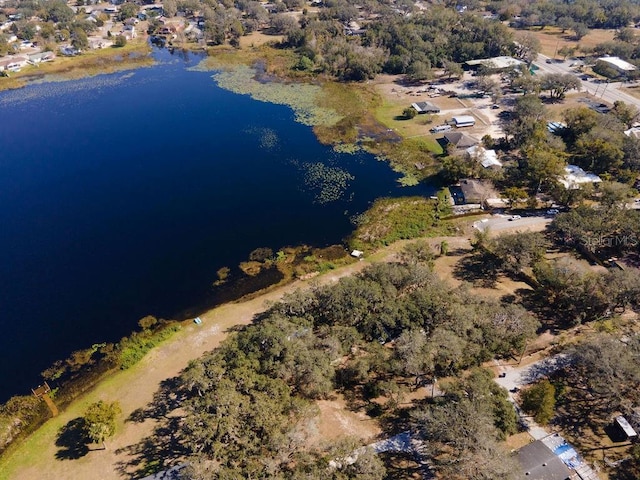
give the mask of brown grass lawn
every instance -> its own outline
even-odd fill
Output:
[[[239,41],[241,48],[255,47],[263,45],[267,43],[276,43],[281,42],[284,36],[280,35],[267,35],[259,31],[254,31],[247,35],[241,36]]]
[[[554,27],[547,27],[541,30],[537,27],[527,30],[512,30],[516,36],[520,33],[525,32],[531,33],[539,39],[541,44],[541,53],[548,56],[552,56],[564,46],[574,47],[578,47],[579,50],[592,48],[596,45],[603,42],[612,40],[616,30],[612,30],[593,29],[584,37],[578,42],[572,38],[573,32],[568,30],[563,34],[560,28]]]
[[[640,98],[640,85],[632,85],[634,86],[625,87],[621,88],[622,91],[637,98]]]

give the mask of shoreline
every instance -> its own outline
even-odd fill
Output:
[[[133,411],[148,404],[162,381],[175,376],[192,360],[213,349],[236,328],[251,323],[256,314],[260,313],[287,294],[297,290],[337,282],[340,278],[357,273],[367,266],[382,260],[398,247],[394,244],[359,262],[346,265],[306,280],[296,279],[285,285],[277,286],[264,292],[256,292],[252,298],[226,303],[201,314],[202,324],[198,326],[189,320],[181,322],[182,328],[166,341],[149,351],[142,360],[127,370],[119,370],[106,376],[84,394],[75,399],[59,416],[48,419],[41,427],[4,453],[0,458],[0,480],[17,479],[15,472],[24,470],[29,478],[30,466],[38,464],[37,458],[57,467],[48,470],[50,476],[38,478],[82,478],[71,476],[66,467],[89,465],[88,461],[63,462],[54,458],[44,458],[43,453],[55,450],[55,437],[60,427],[80,415],[89,403],[101,399],[107,401],[120,401],[123,410],[117,435],[111,440],[109,450],[102,452],[101,463],[108,459],[109,463],[101,466],[101,470],[112,472],[112,476],[103,478],[120,478],[117,473],[117,464],[123,461],[117,449],[125,449],[135,429],[138,436],[151,434],[155,421],[146,420],[138,430],[134,422],[123,422]],[[10,462],[12,471],[6,470]],[[62,467],[62,472],[58,471],[58,467]],[[95,468],[93,461],[90,468]]]
[[[80,56],[73,57],[57,56],[52,62],[31,66],[9,77],[0,78],[0,92],[20,89],[35,83],[41,83],[75,80],[122,71],[151,66],[155,64],[155,60],[151,56],[152,49],[146,37],[134,42],[128,43],[125,47],[117,48],[108,48],[91,51]]]

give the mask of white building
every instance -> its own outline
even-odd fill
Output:
[[[502,167],[502,163],[498,160],[497,155],[495,150],[484,149],[486,148],[476,145],[466,149],[466,151],[470,156],[472,158],[479,162],[484,168],[495,167]]]
[[[492,69],[499,70],[505,70],[517,67],[524,64],[524,62],[518,59],[508,56],[500,56],[486,59],[479,59],[467,61],[466,65],[472,69],[476,69],[481,66]]]
[[[591,183],[599,183],[603,180],[598,176],[592,173],[588,173],[578,166],[572,165],[568,165],[565,169],[565,174],[558,179],[561,184],[567,189],[579,189],[582,184]]]
[[[475,124],[475,119],[473,116],[467,115],[463,115],[461,116],[457,116],[452,118],[452,121],[457,128],[474,126]]]
[[[601,57],[597,59],[597,62],[601,62],[612,68],[621,74],[627,74],[631,72],[636,70],[636,67],[632,64],[623,60],[618,57]]]

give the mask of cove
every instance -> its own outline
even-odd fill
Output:
[[[134,329],[139,318],[149,314],[169,319],[210,297],[217,270],[224,266],[235,268],[254,248],[306,244],[320,247],[340,242],[353,229],[349,218],[363,212],[378,197],[434,193],[429,184],[410,188],[398,186],[398,174],[368,154],[339,154],[316,140],[310,128],[295,122],[291,108],[262,102],[218,88],[208,72],[188,70],[201,59],[196,56],[156,50],[157,66],[67,82],[34,84],[20,90],[0,93],[0,328],[0,402],[15,394],[25,394],[40,381],[39,373],[56,360],[65,358],[73,351],[106,341],[116,341]]]

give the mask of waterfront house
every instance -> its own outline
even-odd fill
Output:
[[[4,57],[0,58],[0,71],[12,71],[14,72],[18,71],[25,66],[28,65],[28,57],[23,55],[11,55]]]
[[[55,53],[48,51],[46,52],[41,52],[28,55],[28,63],[35,65],[41,63],[51,61],[55,58]]]
[[[479,140],[475,138],[465,134],[461,132],[449,132],[444,134],[443,140],[446,145],[452,145],[456,148],[461,149],[466,149],[479,144]]]

